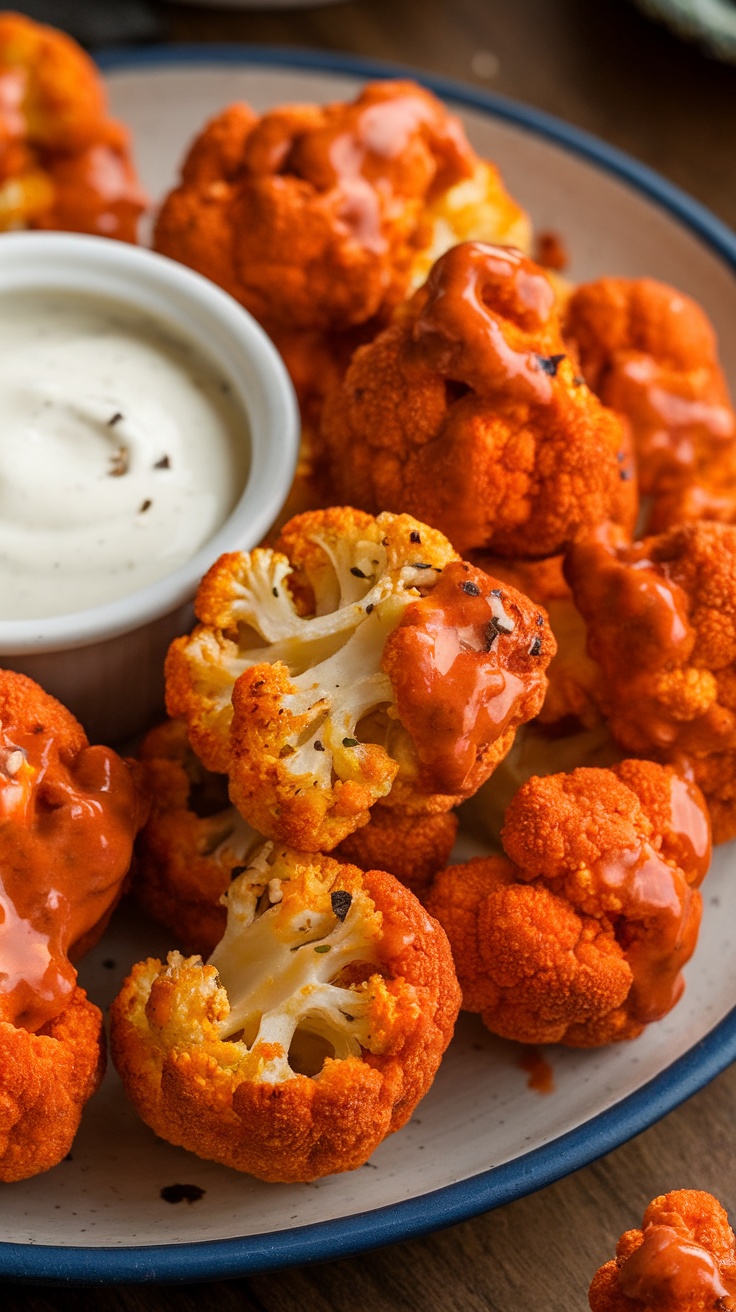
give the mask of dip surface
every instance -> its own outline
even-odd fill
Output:
[[[224,522],[245,487],[248,464],[247,419],[225,380],[197,349],[165,324],[117,302],[81,293],[23,291],[0,295],[0,619],[36,619],[83,610],[125,596],[166,575],[190,558]]]

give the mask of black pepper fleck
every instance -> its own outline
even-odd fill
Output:
[[[412,530],[410,534],[410,542],[417,544],[421,543],[421,538],[420,534],[416,530]]]
[[[544,623],[544,618],[540,613],[536,618],[536,622],[538,626],[542,626]]]
[[[167,454],[162,457],[156,462],[153,467],[155,469],[170,469],[170,459]]]
[[[481,590],[473,581],[466,581],[460,586],[464,593],[473,596],[479,596]]]
[[[545,374],[552,377],[556,376],[559,365],[566,357],[565,353],[548,356],[535,355],[538,366]]]
[[[632,476],[631,471],[623,468],[619,470],[620,481],[630,481]]]
[[[205,1190],[198,1186],[190,1184],[174,1184],[169,1186],[163,1187],[160,1191],[160,1197],[165,1201],[172,1204],[180,1203],[182,1201],[186,1201],[189,1205],[199,1200],[205,1195]]]
[[[112,428],[119,422],[123,419],[123,414],[120,412],[115,412],[112,416],[107,422],[107,426]]]
[[[542,643],[540,637],[535,637],[532,642],[529,652],[530,656],[536,656],[540,655],[542,648]]]
[[[365,612],[367,615],[371,614],[374,609],[374,605],[373,603],[369,603],[365,608]]]
[[[274,586],[272,589],[272,594],[276,599],[279,596],[278,589]]]
[[[151,499],[146,498],[142,503],[139,510],[139,513],[144,513],[151,507],[152,503]]]
[[[325,748],[323,744],[320,740],[315,740],[314,745],[314,749],[321,752],[325,751]]]

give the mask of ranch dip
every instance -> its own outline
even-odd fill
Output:
[[[225,380],[197,349],[159,321],[114,301],[81,293],[21,291],[0,295],[0,619],[35,619],[79,611],[124,596],[172,572],[210,538],[228,516],[245,486],[248,463],[247,420]]]

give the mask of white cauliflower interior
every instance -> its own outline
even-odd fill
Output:
[[[224,899],[228,908],[227,931],[210,959],[229,998],[230,1012],[220,1023],[221,1038],[251,1051],[256,1044],[278,1045],[274,1053],[263,1058],[253,1076],[264,1081],[286,1080],[298,1073],[313,1074],[320,1069],[325,1056],[341,1059],[360,1054],[361,1049],[373,1050],[370,1028],[371,983],[347,987],[333,982],[350,963],[376,963],[375,947],[382,920],[365,893],[350,894],[336,887],[327,896],[318,880],[304,882],[305,898],[284,898],[284,884],[306,871],[297,856],[268,843],[255,854],[248,869],[234,881]]]
[[[362,537],[358,528],[337,538],[312,537],[324,552],[324,566],[313,580],[315,606],[313,615],[300,616],[285,581],[292,568],[285,556],[261,548],[242,558],[242,567],[227,579],[227,597],[216,618],[223,629],[239,628],[237,643],[205,629],[191,639],[189,652],[219,713],[226,709],[237,677],[253,664],[283,662],[288,669],[295,690],[284,698],[284,707],[295,716],[308,715],[306,727],[286,738],[282,752],[284,768],[296,777],[306,776],[327,788],[333,779],[349,779],[360,775],[362,748],[360,722],[376,710],[394,705],[390,680],[379,670],[383,648],[407,604],[433,589],[440,572],[422,558],[422,546],[413,546],[406,531],[406,553],[401,558],[379,531],[377,542]]]
[[[464,241],[479,241],[516,247],[526,253],[530,251],[532,234],[530,220],[521,210],[515,215],[509,211],[509,202],[504,198],[499,202],[499,185],[496,171],[486,163],[480,161],[472,177],[460,181],[443,194],[427,210],[425,218],[431,226],[432,235],[429,244],[418,253],[412,264],[409,295],[424,283],[433,264],[452,247]]]

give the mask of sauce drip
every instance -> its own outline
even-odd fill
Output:
[[[706,1249],[669,1226],[656,1224],[645,1227],[642,1244],[624,1262],[618,1274],[618,1288],[625,1297],[650,1305],[667,1302],[667,1306],[689,1306],[692,1300],[711,1298],[713,1308],[733,1309],[736,1305],[733,1300],[736,1289],[732,1281],[726,1282],[716,1260]]]
[[[592,866],[597,886],[606,892],[608,908],[616,907],[623,918],[618,924],[616,935],[625,953],[634,978],[627,1005],[633,1018],[645,1024],[663,1017],[675,1005],[683,990],[681,968],[691,956],[696,944],[702,908],[700,894],[691,890],[683,875],[646,842],[640,849],[619,853],[610,859],[602,858]]]
[[[566,351],[556,328],[555,295],[548,278],[526,257],[514,249],[467,242],[453,247],[434,264],[426,283],[426,299],[412,330],[416,355],[431,368],[486,395],[502,391],[504,400],[544,405],[552,401],[555,364],[544,367],[538,349],[547,336],[550,340],[551,360],[559,362]]]
[[[720,395],[722,389],[712,384],[712,371],[702,369],[691,374],[683,374],[661,365],[651,356],[622,352],[608,374],[602,390],[602,398],[606,404],[628,418],[634,434],[641,493],[647,496],[660,488],[663,479],[676,482],[690,481],[706,460],[736,440],[736,421],[733,411]]]
[[[0,1019],[35,1031],[61,1011],[75,988],[76,973],[68,958],[113,908],[131,860],[133,839],[139,825],[139,801],[132,775],[125,762],[112,751],[101,746],[85,747],[74,756],[40,725],[22,729],[3,725],[0,729]]]
[[[420,762],[430,768],[438,789],[459,793],[481,754],[503,734],[519,712],[519,703],[545,674],[533,655],[528,661],[515,659],[520,649],[527,655],[531,649],[518,607],[507,598],[505,606],[500,588],[489,589],[492,579],[458,560],[446,566],[435,588],[425,597],[409,605],[385,646],[384,667],[392,680],[399,717],[413,739]]]
[[[540,1094],[547,1095],[555,1092],[555,1085],[553,1069],[548,1060],[534,1046],[524,1050],[517,1062],[518,1067],[528,1074],[527,1087]]]
[[[655,673],[687,664],[697,637],[689,621],[688,600],[684,590],[668,576],[666,564],[657,564],[646,556],[646,543],[616,551],[599,542],[573,547],[565,567],[576,605],[589,624],[588,651],[603,670],[602,700],[614,718],[617,736],[623,724],[628,731],[622,744],[631,750],[644,750],[645,746],[670,747],[682,732],[682,722],[669,712],[665,703],[652,695]]]
[[[710,826],[708,817],[691,782],[673,772],[669,779],[669,820],[670,832],[665,835],[665,851],[675,859],[691,885],[697,887],[702,881],[710,866],[712,845]]]

